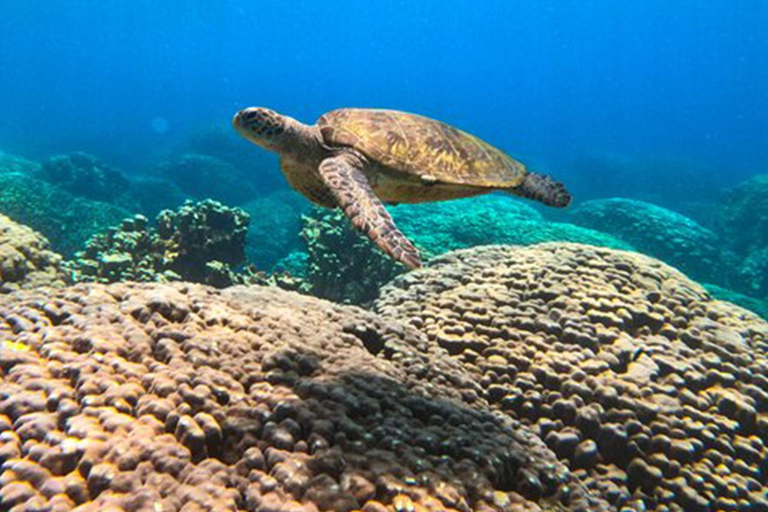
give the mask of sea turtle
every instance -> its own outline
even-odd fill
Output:
[[[499,190],[557,207],[567,206],[572,198],[563,185],[544,175],[528,172],[525,166],[498,149],[469,134],[444,123],[419,115],[391,110],[346,108],[331,111],[321,116],[315,125],[310,126],[266,108],[256,107],[242,110],[234,116],[233,125],[248,140],[280,155],[281,169],[291,185],[314,203],[327,207],[341,207],[353,226],[364,233],[387,254],[411,268],[422,266],[419,253],[407,238],[399,231],[383,204],[414,203],[467,197]]]

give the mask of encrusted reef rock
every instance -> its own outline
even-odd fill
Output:
[[[722,280],[726,270],[724,263],[724,247],[716,234],[689,218],[667,209],[646,202],[621,198],[612,198],[588,201],[581,204],[572,211],[569,217],[577,224],[606,232],[630,244],[642,253],[650,255],[676,267],[695,279],[724,284]]]
[[[40,172],[42,178],[74,195],[101,201],[111,202],[128,188],[129,182],[121,173],[93,155],[82,152],[75,152],[70,154],[55,156],[43,162]]]
[[[176,210],[164,210],[157,217],[154,229],[150,226],[146,217],[139,215],[123,220],[120,226],[93,237],[69,265],[73,271],[76,281],[93,281],[107,283],[122,281],[153,281],[164,282],[182,280],[227,286],[234,283],[231,267],[244,261],[245,236],[249,220],[248,213],[238,208],[230,208],[210,199],[194,203],[189,201]]]
[[[0,297],[0,499],[6,511],[182,511],[337,512],[467,511],[608,510],[607,504],[589,493],[529,429],[488,406],[470,374],[413,328],[358,310],[275,289],[234,287],[222,292],[198,285],[118,284],[109,286],[92,284],[56,291],[24,291]],[[761,453],[747,440],[739,453],[757,456]]]
[[[446,349],[472,373],[496,405],[534,428],[554,452],[595,492],[607,498],[614,506],[661,511],[768,510],[768,446],[768,323],[732,304],[713,300],[704,289],[673,268],[640,254],[573,244],[542,244],[526,248],[495,246],[458,251],[433,260],[429,267],[400,277],[384,288],[374,310],[388,318],[402,318],[427,334],[430,343]]]
[[[16,223],[4,215],[0,215],[0,293],[5,293],[22,288],[32,288],[40,286],[63,286],[65,282],[65,275],[61,267],[62,257],[50,250],[48,241],[42,235],[27,227]]]
[[[0,174],[0,211],[14,220],[32,228],[47,237],[54,250],[66,257],[81,249],[90,237],[111,227],[130,215],[128,211],[110,204],[74,196],[66,191],[47,182],[21,173]]]
[[[390,210],[397,225],[421,251],[425,260],[452,250],[470,247],[480,244],[499,243],[527,245],[549,241],[569,241],[631,250],[632,246],[610,235],[571,224],[545,221],[535,209],[520,201],[500,195],[489,195],[469,199],[418,205],[398,205]],[[375,298],[381,285],[404,272],[405,268],[384,255],[366,238],[358,235],[341,212],[315,208],[304,219],[302,234],[309,250],[307,280],[313,294],[333,300],[356,304],[366,304]]]

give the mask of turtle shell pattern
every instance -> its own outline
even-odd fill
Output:
[[[325,143],[333,147],[344,146],[354,148],[378,164],[423,180],[431,182],[492,188],[506,188],[518,186],[525,176],[526,170],[524,165],[499,150],[476,137],[442,122],[418,115],[391,110],[343,108],[331,111],[321,116],[317,123]]]

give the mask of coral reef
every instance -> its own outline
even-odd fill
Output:
[[[350,226],[348,219],[341,212],[327,209],[313,208],[311,214],[304,216],[301,237],[305,240],[308,256],[306,260],[307,267],[304,273],[308,292],[316,296],[342,303],[364,305],[377,298],[379,287],[407,269],[378,250],[368,238],[362,236]]]
[[[251,220],[247,235],[246,253],[247,259],[257,267],[266,270],[271,270],[283,258],[295,251],[300,251],[303,247],[302,241],[299,235],[302,227],[302,216],[307,210],[310,203],[298,193],[291,191],[276,191],[245,204],[240,207],[249,213]]]
[[[418,205],[402,205],[391,208],[392,215],[397,225],[415,244],[422,252],[425,259],[453,250],[481,244],[496,243],[528,245],[548,241],[570,241],[623,249],[631,249],[630,245],[606,234],[569,224],[544,221],[539,213],[526,203],[500,195],[491,195],[464,200]],[[307,245],[308,258],[307,281],[312,294],[340,302],[366,304],[376,297],[381,286],[406,269],[382,254],[369,240],[355,232],[342,213],[314,207],[304,219],[304,227],[301,234]]]
[[[705,283],[703,286],[711,295],[719,300],[730,302],[756,313],[764,319],[768,321],[768,300],[764,299],[762,300],[752,297],[727,289],[714,285]]]
[[[594,492],[607,498],[613,506],[641,510],[767,510],[768,445],[768,324],[744,309],[712,299],[705,290],[668,265],[639,254],[574,244],[542,244],[526,248],[491,246],[455,252],[432,260],[430,267],[397,278],[383,289],[374,311],[386,317],[404,319],[427,335],[430,343],[446,349],[474,375],[493,403],[535,429],[548,445]]]
[[[742,262],[737,271],[740,284],[740,289],[752,296],[768,299],[768,244],[764,247],[759,249],[753,249]]]
[[[204,199],[208,198],[218,200],[228,204],[239,205],[253,199],[258,195],[255,188],[251,183],[243,181],[238,175],[237,169],[227,162],[212,156],[192,153],[170,158],[153,169],[155,174],[172,181],[186,193],[196,199]]]
[[[768,247],[768,174],[756,176],[734,187],[727,195],[720,210],[720,228],[724,241],[741,254],[746,254],[754,250]]]
[[[0,293],[6,293],[23,288],[33,288],[43,286],[63,286],[65,282],[65,274],[61,267],[61,257],[50,250],[48,241],[40,234],[25,226],[19,225],[4,215],[0,215]]]
[[[252,282],[259,277],[253,273],[253,279],[238,281],[230,268],[244,262],[245,236],[249,220],[248,214],[240,209],[227,207],[215,201],[206,200],[195,203],[189,201],[175,211],[164,210],[157,216],[154,230],[149,226],[147,218],[141,215],[126,219],[118,226],[93,237],[69,265],[76,281],[93,281],[107,283],[122,281],[151,281],[164,282],[182,280],[225,286],[237,282]]]
[[[737,253],[741,260],[736,269],[736,279],[733,287],[746,294],[768,300],[768,175],[758,175],[734,187],[727,195],[718,211],[720,215],[720,221],[717,228],[725,245]]]
[[[40,170],[40,164],[36,162],[17,156],[5,153],[0,150],[0,174],[14,173],[18,173],[30,175],[36,175]]]
[[[189,280],[196,281],[202,277],[196,271],[208,261],[217,261],[229,265],[238,265],[244,261],[246,236],[250,219],[248,213],[239,208],[231,208],[212,200],[205,200],[196,203],[188,202],[176,211],[165,210],[158,215],[156,222],[158,236],[169,243],[168,250],[169,268]]]
[[[190,197],[171,181],[149,177],[141,177],[131,180],[128,190],[117,199],[116,203],[129,211],[141,214],[153,219],[159,212],[165,209],[174,209],[184,204]]]
[[[130,215],[128,211],[109,204],[76,197],[44,181],[19,173],[0,174],[0,212],[10,217],[15,221],[30,227],[47,237],[55,251],[67,257],[83,247],[87,240],[95,234],[104,231]]]
[[[50,183],[67,191],[73,195],[99,201],[112,202],[129,187],[129,182],[121,173],[93,155],[81,152],[76,152],[70,154],[55,156],[43,162],[39,176]]]
[[[622,198],[613,198],[588,201],[579,205],[571,211],[569,217],[574,223],[590,228],[600,230],[627,242],[642,253],[655,257],[679,269],[695,279],[722,284],[728,281],[724,276],[727,268],[724,262],[728,257],[722,253],[723,247],[717,235],[687,217],[650,203]]]
[[[425,252],[428,257],[438,255],[453,250],[495,243],[528,245],[549,241],[570,241],[614,248],[631,249],[630,245],[603,233],[568,224],[549,222],[544,220],[540,213],[528,204],[505,195],[494,194],[469,199],[414,205],[400,205],[392,208],[392,215],[398,226],[411,237]]]
[[[528,428],[489,407],[469,374],[412,328],[362,311],[275,289],[235,287],[221,292],[200,285],[119,284],[115,285],[81,285],[62,291],[26,291],[0,297],[0,458],[4,470],[0,483],[0,497],[7,510],[101,511],[106,510],[260,511],[474,511],[609,510],[606,503],[589,492]],[[752,454],[756,450],[746,441],[743,449]]]

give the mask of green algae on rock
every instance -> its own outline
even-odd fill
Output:
[[[529,428],[490,407],[470,374],[411,327],[363,311],[275,289],[234,287],[221,292],[202,285],[134,284],[80,285],[64,290],[33,290],[0,297],[0,454],[4,467],[0,495],[9,510],[99,511],[104,510],[174,510],[279,512],[444,510],[515,512],[550,510],[581,512],[610,510],[605,502],[582,485]]]
[[[454,252],[434,259],[429,267],[398,278],[384,288],[373,310],[384,317],[404,319],[427,335],[430,344],[444,348],[476,377],[491,402],[536,430],[560,459],[596,493],[608,499],[617,509],[650,510],[765,510],[768,504],[765,476],[768,465],[768,324],[752,313],[731,304],[712,299],[706,290],[663,262],[639,254],[573,244],[548,243],[527,247],[488,246]]]

